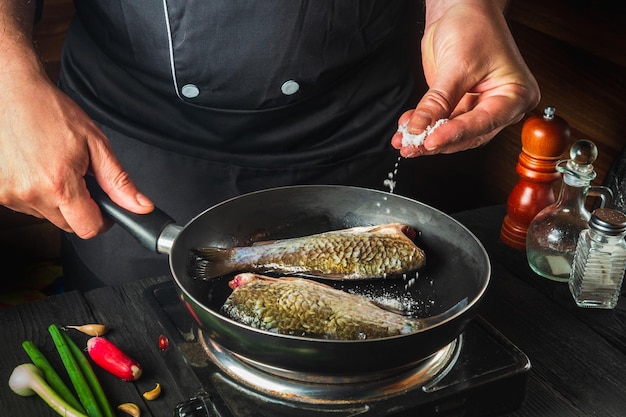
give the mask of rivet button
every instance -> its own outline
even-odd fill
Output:
[[[181,88],[181,92],[184,97],[189,98],[193,98],[197,97],[200,93],[199,89],[196,85],[192,84],[186,84]]]
[[[289,81],[284,82],[281,87],[281,90],[283,94],[288,95],[292,95],[299,91],[300,86],[297,82],[293,80],[289,80]]]

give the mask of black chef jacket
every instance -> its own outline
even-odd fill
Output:
[[[71,25],[64,47],[60,86],[83,107],[107,134],[118,157],[142,191],[182,224],[217,202],[245,192],[288,184],[349,184],[381,189],[399,154],[389,144],[400,114],[415,104],[413,64],[419,41],[415,32],[418,22],[416,1],[362,0],[136,0],[76,1],[76,16]],[[72,237],[63,246],[94,275],[89,283],[86,271],[78,277],[68,265],[66,274],[69,287],[121,283],[127,280],[167,273],[167,256],[149,253],[118,227],[88,242]],[[410,179],[398,181],[398,186],[410,191]],[[411,172],[408,164],[399,171]]]

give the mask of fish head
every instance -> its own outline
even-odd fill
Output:
[[[416,238],[417,234],[416,230],[412,227],[407,225],[402,225],[401,228],[401,232],[411,240],[413,240]]]
[[[248,273],[241,273],[236,275],[229,281],[228,286],[233,290],[237,289],[238,288],[255,279],[256,279],[256,274]]]
[[[233,290],[238,288],[251,282],[259,280],[262,281],[279,281],[279,279],[267,276],[254,273],[240,273],[236,275],[229,281],[228,286]]]

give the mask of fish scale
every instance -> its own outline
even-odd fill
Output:
[[[419,321],[384,308],[363,296],[348,293],[318,282],[301,278],[273,278],[251,273],[244,273],[236,275],[229,285],[235,288],[222,307],[222,312],[234,320],[253,327],[275,333],[326,339],[354,340],[378,338],[406,334],[421,328]]]
[[[297,274],[335,279],[367,279],[405,273],[421,268],[425,262],[424,252],[405,234],[409,228],[414,236],[414,230],[403,224],[394,223],[383,225],[353,228],[322,233],[314,235],[254,244],[250,246],[229,248],[198,248],[194,250],[190,265],[190,275],[202,279],[209,279],[235,272],[245,272]]]

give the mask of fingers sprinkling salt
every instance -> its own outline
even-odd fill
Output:
[[[440,126],[448,121],[447,117],[436,121],[436,123],[432,126],[429,125],[422,133],[416,135],[409,132],[407,127],[408,121],[398,127],[398,132],[402,134],[402,147],[412,146],[417,147],[423,145],[425,138]]]

